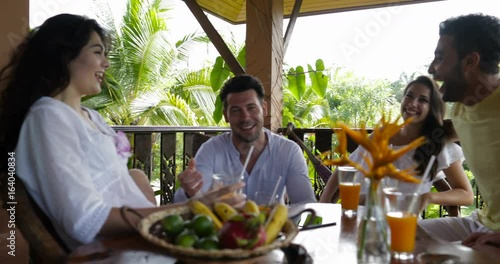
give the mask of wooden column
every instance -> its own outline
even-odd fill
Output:
[[[265,89],[266,101],[268,105],[268,115],[265,116],[264,125],[273,131],[282,126],[282,107],[283,95],[282,86],[283,44],[283,0],[246,0],[246,19],[247,23],[246,34],[246,61],[247,63],[246,72],[260,79],[263,84]]]

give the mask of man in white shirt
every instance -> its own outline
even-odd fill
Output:
[[[256,199],[255,195],[258,191],[271,193],[277,185],[277,194],[282,198],[285,190],[291,203],[317,202],[308,175],[307,166],[300,147],[295,143],[279,135],[272,133],[267,129],[263,128],[264,117],[267,112],[267,105],[264,99],[264,90],[261,82],[253,76],[247,75],[241,75],[232,78],[225,83],[219,94],[224,105],[223,112],[225,120],[230,124],[231,132],[224,133],[209,140],[201,146],[194,159],[190,161],[188,168],[178,176],[181,187],[175,194],[175,202],[182,201],[200,192],[206,192],[210,187],[213,174],[220,173],[230,174],[236,177],[240,175],[252,144],[254,147],[243,175],[243,179],[246,184],[243,191],[251,199]]]

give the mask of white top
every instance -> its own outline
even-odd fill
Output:
[[[457,144],[453,142],[449,141],[444,144],[442,151],[438,154],[436,158],[437,166],[436,175],[433,180],[425,183],[422,187],[422,193],[429,192],[431,188],[433,183],[438,180],[446,178],[442,170],[447,168],[453,163],[459,160],[463,162],[464,158],[461,147]],[[409,151],[393,163],[396,168],[401,169],[406,169],[414,166],[415,162],[413,158],[415,152],[415,148],[414,150]],[[360,145],[354,152],[349,155],[350,159],[355,162],[360,163],[367,169],[367,166],[363,159],[363,157],[368,154],[365,149]],[[413,185],[403,182],[397,181],[398,187],[403,188],[407,184],[409,189]],[[393,146],[393,149],[398,149],[404,146]],[[384,181],[390,181],[394,179],[384,179]],[[363,188],[363,192],[366,192],[365,188]]]
[[[308,174],[308,168],[301,150],[299,146],[294,142],[282,136],[271,132],[267,129],[263,129],[268,139],[268,143],[256,162],[250,174],[244,171],[244,181],[246,184],[243,191],[249,199],[255,200],[254,194],[258,191],[272,193],[278,182],[279,176],[283,176],[277,190],[278,195],[282,195],[285,191],[292,204],[312,202],[316,202],[316,200]],[[240,155],[231,140],[231,133],[227,132],[210,139],[206,142],[202,144],[195,157],[197,169],[203,176],[203,183],[202,192],[206,192],[210,187],[212,180],[212,175],[218,173],[223,173],[231,175],[240,175],[243,169],[243,165],[240,160]],[[187,200],[186,195],[183,189],[179,188],[176,192],[175,197],[176,202]]]
[[[57,232],[70,248],[76,247],[81,243],[88,243],[93,241],[107,218],[112,207],[128,206],[138,208],[150,207],[154,206],[142,193],[129,175],[126,163],[128,158],[118,155],[115,145],[115,140],[116,133],[110,128],[96,111],[84,107],[99,130],[94,129],[79,115],[74,110],[64,103],[49,97],[42,97],[30,109],[22,126],[16,150],[16,171],[18,176],[24,183],[28,191],[38,205],[47,215],[51,220]]]

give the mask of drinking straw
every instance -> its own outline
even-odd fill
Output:
[[[278,188],[280,184],[282,178],[281,174],[278,178],[278,180],[271,195],[270,199],[268,203],[268,206],[272,206],[271,205],[276,194]]]
[[[422,177],[421,181],[418,186],[417,191],[417,195],[413,197],[410,203],[408,210],[411,212],[413,212],[414,206],[416,206],[418,198],[423,190],[424,183],[428,181],[429,179],[429,174],[434,162],[435,162],[436,156],[434,155],[432,155],[426,168]]]
[[[254,149],[254,145],[251,145],[247,156],[244,163],[243,168],[239,176],[239,180],[242,180],[244,178],[244,174],[248,165],[251,155]],[[237,193],[241,194],[243,191],[241,188]]]
[[[418,193],[421,193],[423,190],[424,182],[426,182],[428,181],[430,177],[429,176],[430,171],[436,158],[435,154],[434,156],[433,154],[430,158],[428,165],[424,173],[418,188]]]
[[[248,154],[244,163],[243,168],[240,175],[240,179],[242,179],[244,176],[245,171],[250,159],[252,153],[254,149],[254,145],[251,145],[250,149],[249,150]]]

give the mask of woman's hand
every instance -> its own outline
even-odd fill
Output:
[[[427,208],[430,203],[432,203],[432,197],[433,193],[431,192],[426,192],[428,193],[421,194],[420,203],[420,207],[418,212],[420,213]]]
[[[335,203],[338,201],[339,197],[339,191],[338,176],[338,172],[336,169],[332,174],[332,175],[328,180],[326,185],[323,190],[322,194],[321,194],[319,202],[324,203]]]
[[[444,174],[452,189],[447,191],[438,192],[430,193],[429,197],[429,203],[435,204],[455,206],[470,205],[474,202],[474,194],[470,183],[464,171],[462,166],[461,161],[456,161],[447,168],[443,170]]]

